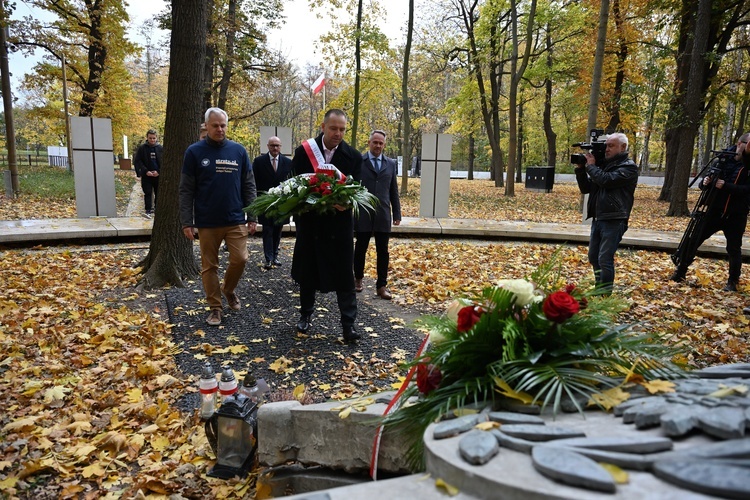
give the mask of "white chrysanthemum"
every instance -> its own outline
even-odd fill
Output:
[[[273,187],[268,190],[268,193],[275,196],[279,196],[282,192],[280,186],[276,186],[278,187]]]
[[[498,288],[502,288],[515,294],[517,298],[516,300],[516,304],[523,307],[534,302],[539,302],[543,298],[535,292],[535,288],[533,284],[523,279],[503,279],[498,281],[496,285]]]
[[[283,188],[283,193],[287,195],[291,193],[292,191],[292,187],[288,185],[284,185]]]

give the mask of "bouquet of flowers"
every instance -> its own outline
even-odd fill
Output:
[[[596,288],[587,293],[571,283],[551,292],[561,280],[554,259],[536,270],[529,280],[500,280],[495,286],[485,287],[479,296],[454,302],[443,316],[422,318],[419,323],[429,331],[429,342],[423,353],[406,367],[416,369],[416,384],[408,387],[401,397],[406,403],[385,417],[384,425],[411,442],[409,460],[418,470],[422,459],[422,435],[429,424],[451,413],[459,414],[466,405],[490,406],[503,397],[530,405],[550,406],[558,413],[563,399],[567,399],[582,413],[581,403],[598,404],[606,390],[622,384],[622,376],[641,377],[646,380],[684,376],[682,370],[671,361],[680,348],[670,346],[657,335],[636,330],[634,326],[619,326],[614,323],[617,314],[627,307],[620,299],[600,295]]]
[[[256,215],[262,214],[277,221],[284,221],[291,216],[313,211],[319,213],[335,213],[335,205],[351,207],[356,216],[362,208],[373,211],[378,199],[363,186],[350,176],[343,180],[338,180],[332,175],[325,173],[319,172],[310,174],[302,174],[283,181],[280,185],[257,197],[252,204],[245,208],[244,212],[250,212]]]

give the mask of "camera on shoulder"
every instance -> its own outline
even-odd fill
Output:
[[[604,165],[605,159],[606,142],[606,137],[601,137],[605,134],[603,129],[591,129],[589,136],[591,141],[587,143],[576,143],[572,144],[573,147],[577,147],[581,149],[590,151],[595,159],[595,164],[600,167]],[[586,158],[584,154],[578,153],[573,153],[570,158],[570,163],[572,164],[581,166],[586,164]]]

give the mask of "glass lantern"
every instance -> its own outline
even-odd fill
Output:
[[[215,449],[217,460],[215,465],[207,474],[212,477],[227,479],[237,476],[243,477],[248,473],[257,444],[256,434],[257,430],[257,404],[246,397],[236,393],[226,398],[210,421],[206,423],[207,434],[216,436],[216,445]]]

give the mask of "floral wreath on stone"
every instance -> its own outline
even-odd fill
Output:
[[[378,200],[360,182],[356,181],[350,176],[338,181],[334,176],[319,172],[302,174],[283,181],[280,185],[272,188],[257,197],[244,211],[257,215],[264,215],[278,222],[285,221],[291,216],[312,212],[322,214],[336,212],[336,205],[352,208],[355,217],[362,208],[373,212]]]
[[[639,330],[636,325],[617,325],[614,319],[629,306],[623,299],[607,295],[603,289],[595,288],[585,291],[574,284],[562,285],[559,249],[552,258],[536,269],[529,279],[502,279],[494,286],[484,288],[478,297],[454,301],[443,315],[422,317],[416,324],[430,332],[427,347],[406,368],[416,372],[416,383],[408,386],[398,400],[406,403],[384,416],[383,427],[410,441],[408,461],[416,471],[422,468],[423,452],[422,435],[431,423],[491,406],[500,407],[512,400],[517,404],[549,407],[555,415],[564,403],[569,403],[581,413],[588,404],[608,409],[607,391],[623,385],[623,378],[637,378],[641,380],[672,379],[686,376],[684,370],[674,362],[682,350],[681,345],[668,343],[661,334]]]

